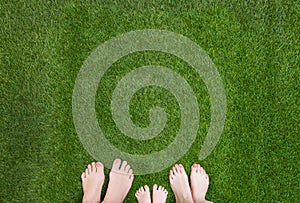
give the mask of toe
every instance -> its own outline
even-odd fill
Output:
[[[209,182],[209,177],[207,173],[205,176],[205,177],[208,182]]]
[[[199,172],[200,170],[200,174],[203,174],[203,168],[201,166]]]
[[[198,164],[196,165],[197,173],[201,172],[200,171],[200,166],[201,168],[200,164]]]
[[[175,169],[177,173],[181,173],[181,169],[179,164],[176,164],[175,167]]]
[[[85,171],[85,176],[89,175],[89,172],[88,167]]]
[[[126,173],[128,173],[130,169],[131,168],[129,164],[127,164],[127,165],[124,170],[125,170]]]
[[[144,188],[146,192],[149,192],[150,191],[148,185],[145,185]]]
[[[128,161],[123,161],[121,165],[120,170],[125,172],[125,169],[128,163],[126,162]]]
[[[203,169],[202,174],[203,175],[207,174],[206,173],[205,169],[201,168]]]
[[[116,171],[120,169],[121,161],[120,159],[115,159],[112,166],[112,170]]]
[[[201,167],[198,163],[197,165],[197,173],[200,173],[201,171]]]
[[[185,173],[185,170],[182,164],[179,164],[178,167],[179,172],[181,173]]]
[[[88,173],[90,174],[92,171],[92,167],[90,163],[88,166]]]
[[[177,165],[173,166],[172,170],[174,175],[178,173],[176,166]]]
[[[95,162],[92,162],[91,165],[91,172],[96,172],[96,166]]]
[[[131,168],[128,173],[129,177],[129,179],[133,180],[134,178],[133,170]]]
[[[172,180],[173,180],[174,176],[174,174],[172,170],[170,170],[169,179]]]
[[[83,181],[86,177],[85,172],[83,172],[81,176],[81,178]]]
[[[130,168],[127,174],[129,175],[133,175],[133,170],[131,169]]]
[[[153,186],[153,190],[157,190],[158,187],[157,184],[154,184]]]
[[[99,171],[103,171],[104,167],[102,163],[100,162],[96,162],[95,166],[96,168],[97,173]]]

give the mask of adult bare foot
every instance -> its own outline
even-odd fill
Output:
[[[209,184],[209,177],[206,173],[204,169],[198,164],[193,164],[191,168],[191,173],[190,177],[191,181],[191,186],[192,196],[195,203],[209,203],[210,201],[205,200],[205,196],[207,192]]]
[[[157,186],[156,184],[153,185],[153,189],[152,202],[155,203],[165,203],[167,198],[168,192],[165,188],[161,186]]]
[[[122,162],[120,159],[115,159],[113,163],[111,171],[109,175],[109,182],[106,194],[103,203],[119,203],[123,202],[131,187],[134,178],[133,171],[128,163],[125,161]]]
[[[176,203],[193,203],[193,201],[191,192],[188,181],[188,178],[183,166],[180,164],[176,164],[172,169],[170,172],[169,177],[171,187],[175,195],[176,201]]]
[[[103,184],[105,178],[104,173],[104,167],[102,163],[98,162],[94,162],[90,164],[89,164],[86,170],[82,173],[81,177],[82,181],[83,193],[84,193],[83,197],[82,202],[93,203],[99,203],[100,201],[100,196]]]
[[[140,188],[136,191],[135,195],[138,201],[138,203],[151,203],[150,193],[149,188],[146,184],[145,186]]]

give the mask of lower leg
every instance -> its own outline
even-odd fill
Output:
[[[121,161],[120,159],[116,159],[115,161],[114,159],[113,165],[111,171],[109,175],[109,182],[108,187],[103,203],[122,203],[125,198],[127,195],[131,187],[134,177],[133,172],[130,166],[131,165],[128,165],[126,161]]]
[[[138,201],[138,203],[151,203],[150,192],[149,188],[146,184],[145,186],[140,188],[136,191],[135,195]]]
[[[100,203],[100,196],[103,184],[105,178],[104,173],[104,167],[101,162],[94,163],[94,162],[90,164],[89,164],[86,170],[82,173],[81,177],[82,181],[83,193],[84,193],[83,197],[82,202],[95,203]]]
[[[176,203],[193,203],[193,201],[191,191],[189,186],[188,179],[187,175],[182,165],[180,164],[176,164],[172,169],[170,172],[169,178],[171,187],[174,193],[176,199]]]
[[[198,164],[193,164],[191,169],[191,173],[190,177],[191,181],[191,188],[193,199],[195,203],[211,203],[211,202],[206,200],[205,197],[208,189],[209,183],[209,177],[206,173],[204,169]]]
[[[164,187],[160,186],[158,186],[155,184],[154,186],[153,184],[153,189],[152,202],[155,203],[165,203],[167,198],[168,193],[166,189]]]

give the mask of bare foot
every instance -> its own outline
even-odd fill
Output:
[[[209,183],[209,177],[206,173],[204,169],[198,164],[193,164],[191,168],[191,173],[190,177],[191,181],[191,186],[192,196],[195,203],[209,203],[210,201],[205,200],[205,196],[207,192]]]
[[[193,201],[191,192],[188,181],[188,178],[183,166],[180,164],[176,164],[172,169],[170,172],[169,177],[171,187],[175,195],[176,201],[176,203],[193,203]]]
[[[160,186],[157,186],[156,184],[154,185],[153,186],[153,192],[152,199],[153,203],[165,203],[167,198],[168,192],[164,187]]]
[[[138,201],[138,203],[151,203],[150,193],[149,188],[146,184],[145,186],[140,188],[136,191],[135,195]]]
[[[113,163],[111,171],[109,175],[109,182],[106,194],[103,202],[106,203],[122,203],[129,191],[131,187],[134,178],[133,171],[128,163],[125,161],[122,162],[120,159],[115,159]]]
[[[83,197],[82,202],[94,203],[99,203],[100,201],[100,196],[103,184],[105,178],[104,173],[104,167],[102,163],[98,162],[97,163],[93,162],[94,163],[89,164],[86,170],[82,173],[81,177],[82,181],[83,193],[84,193]]]

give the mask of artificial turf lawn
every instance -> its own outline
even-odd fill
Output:
[[[277,1],[273,2],[257,1],[156,1],[150,2],[127,0],[129,1],[92,1],[84,3],[67,1],[29,1],[1,1],[1,19],[0,23],[1,43],[1,60],[0,79],[1,91],[0,198],[0,202],[80,202],[82,194],[80,175],[85,168],[93,159],[84,149],[76,133],[72,118],[72,96],[75,79],[84,61],[95,48],[112,37],[134,30],[145,29],[164,29],[184,35],[202,47],[213,60],[222,78],[225,88],[227,100],[227,114],[225,127],[219,142],[212,154],[201,163],[212,178],[207,198],[215,202],[299,202],[299,23],[299,1]],[[124,151],[129,150],[133,153],[148,153],[162,149],[172,141],[179,124],[179,108],[175,98],[163,89],[156,87],[145,88],[137,92],[130,104],[130,112],[133,120],[137,125],[146,127],[149,122],[147,113],[154,104],[165,107],[169,117],[164,134],[157,140],[141,143],[122,136],[110,117],[109,97],[118,80],[133,68],[143,65],[165,65],[182,75],[192,87],[198,99],[201,119],[198,135],[189,152],[178,161],[184,165],[188,171],[191,164],[198,161],[198,154],[208,128],[210,116],[209,98],[206,87],[202,81],[184,61],[164,53],[154,52],[140,52],[128,55],[113,65],[99,84],[96,102],[99,124],[110,141]],[[143,185],[156,183],[165,186],[169,190],[168,202],[175,202],[168,181],[168,173],[170,167],[159,173],[142,176],[136,176],[131,190],[125,202],[135,202],[134,191]]]

